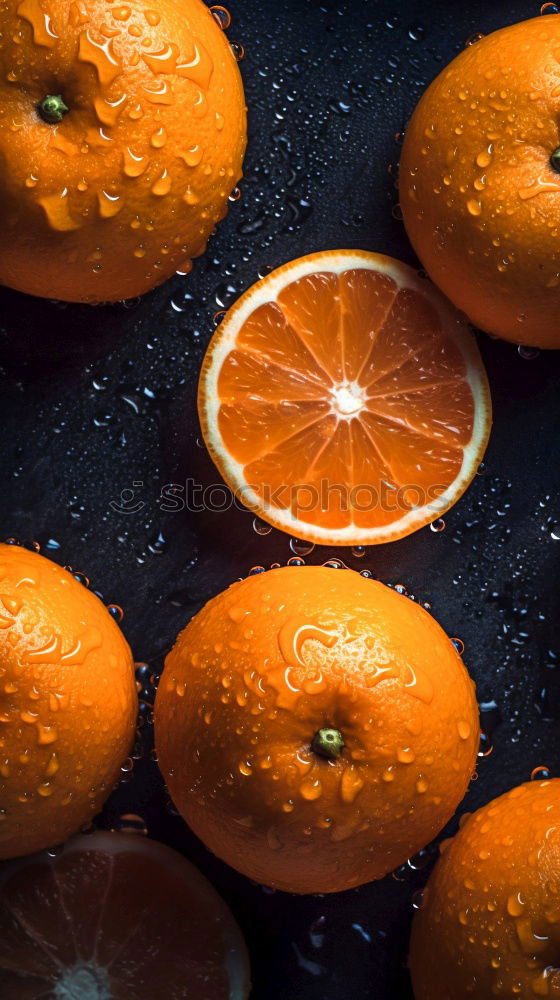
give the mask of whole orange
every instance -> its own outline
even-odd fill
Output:
[[[60,843],[97,812],[112,789],[133,739],[137,709],[133,662],[130,650],[121,632],[102,602],[66,570],[37,554],[15,546],[1,544],[0,549],[0,858],[14,857]]]
[[[225,215],[229,196],[240,177],[247,136],[243,88],[235,57],[223,32],[202,0],[158,0],[109,5],[103,0],[6,0],[0,8],[0,193],[4,213],[0,236],[0,282],[22,291],[51,298],[92,302],[123,299],[144,293],[178,271],[189,271],[192,258],[202,253],[215,224]]]
[[[525,783],[496,799],[469,817],[453,840],[447,845],[429,880],[420,910],[415,916],[411,940],[410,967],[416,1000],[489,1000],[494,997],[513,998],[560,997],[560,824],[560,780]]]
[[[560,109],[560,18],[547,15],[506,27],[469,46],[437,77],[420,100],[406,132],[400,167],[400,200],[407,232],[419,257],[433,281],[480,328],[510,341],[548,348],[560,348],[560,139],[558,120]]]
[[[285,567],[245,578],[214,598],[189,622],[166,661],[155,705],[156,743],[160,764],[174,802],[192,829],[214,853],[251,878],[277,888],[295,892],[335,892],[381,877],[426,845],[448,820],[465,793],[476,761],[479,732],[474,686],[452,642],[424,609],[391,589],[353,571],[316,567]]]

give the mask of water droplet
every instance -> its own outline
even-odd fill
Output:
[[[131,813],[125,813],[120,816],[111,828],[112,832],[117,832],[134,835],[147,836],[148,830],[145,820],[139,815]]]
[[[466,740],[470,737],[471,733],[471,726],[466,720],[460,719],[457,724],[457,730],[459,735],[462,740]]]
[[[519,917],[524,912],[525,904],[520,892],[509,895],[507,902],[507,911],[510,916],[515,917]]]
[[[231,24],[231,16],[227,8],[221,5],[214,5],[209,8],[212,15],[222,30],[227,30]]]
[[[451,641],[457,650],[460,656],[464,653],[465,646],[463,641],[460,639],[455,637],[451,639]]]
[[[230,45],[234,56],[237,61],[242,61],[245,55],[245,51],[244,47],[241,43],[237,42],[231,42]]]
[[[421,25],[413,25],[408,30],[408,35],[411,40],[416,41],[420,41],[424,38],[426,29]]]
[[[263,521],[260,518],[256,517],[253,520],[253,529],[257,534],[261,536],[265,536],[269,534],[272,530],[272,526]]]
[[[150,140],[150,145],[154,148],[158,149],[163,147],[167,141],[167,134],[165,129],[162,125],[158,130],[151,135]]]
[[[351,551],[354,558],[361,559],[366,555],[366,547],[359,545],[352,547]]]
[[[475,32],[468,37],[465,42],[465,48],[475,44],[483,39],[486,36],[480,32]]]
[[[548,767],[542,765],[534,768],[529,778],[533,781],[537,781],[548,780],[551,778],[551,773]]]
[[[519,356],[526,360],[533,360],[540,355],[540,351],[538,348],[520,345],[518,347],[518,352]]]
[[[161,17],[158,11],[154,10],[145,10],[144,15],[147,22],[151,27],[155,27],[160,23]]]
[[[540,9],[540,14],[545,15],[558,14],[560,11],[560,7],[556,4],[551,2],[547,2],[542,5]]]
[[[308,779],[302,783],[300,787],[300,793],[302,797],[308,801],[312,801],[318,799],[322,793],[322,785],[320,779]]]
[[[314,550],[315,546],[314,543],[304,541],[299,539],[291,538],[289,543],[291,551],[296,555],[303,556],[310,554]]]
[[[443,518],[439,518],[430,525],[430,530],[435,533],[439,533],[445,530],[445,522]]]

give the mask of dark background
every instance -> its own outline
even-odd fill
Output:
[[[92,587],[125,609],[123,628],[142,667],[141,735],[132,768],[101,814],[100,826],[120,828],[124,812],[140,815],[151,835],[181,850],[206,872],[231,906],[246,935],[251,953],[255,1000],[406,1000],[410,994],[405,964],[414,893],[423,885],[436,851],[432,847],[384,881],[332,897],[296,897],[259,888],[209,855],[169,805],[151,753],[151,675],[161,670],[162,657],[191,615],[211,596],[255,566],[286,562],[294,554],[288,537],[276,531],[260,537],[249,513],[162,513],[158,499],[163,486],[192,478],[206,486],[220,481],[200,443],[195,402],[197,375],[216,315],[269,268],[313,250],[343,247],[374,249],[416,263],[399,219],[397,177],[401,133],[424,87],[472,36],[539,13],[538,2],[383,2],[321,3],[310,0],[232,0],[230,40],[243,42],[247,54],[241,65],[249,110],[249,143],[241,196],[190,277],[178,277],[138,301],[106,308],[37,301],[3,289],[0,294],[1,424],[2,428],[0,536],[40,542],[43,553],[89,576]],[[320,564],[334,555],[427,601],[448,633],[465,641],[465,661],[476,680],[490,755],[480,759],[479,774],[459,812],[469,811],[522,780],[541,764],[558,776],[560,686],[557,593],[560,523],[558,437],[560,432],[559,355],[550,352],[527,357],[514,346],[481,336],[480,344],[492,387],[496,421],[484,465],[464,498],[445,517],[445,529],[437,533],[427,527],[403,541],[369,549],[360,560],[347,549],[314,548],[305,561]],[[128,488],[145,506],[138,513],[120,514],[109,506]]]

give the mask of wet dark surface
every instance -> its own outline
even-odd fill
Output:
[[[208,487],[220,481],[198,440],[195,394],[198,369],[213,327],[213,317],[268,268],[310,251],[347,246],[379,250],[415,263],[395,207],[399,136],[423,88],[472,36],[538,13],[538,3],[347,3],[234,0],[229,39],[243,41],[247,54],[242,66],[250,114],[250,141],[241,196],[191,276],[178,277],[134,304],[93,308],[38,301],[4,290],[0,294],[1,423],[2,427],[0,536],[40,541],[43,553],[88,575],[94,588],[125,609],[123,628],[139,661],[149,661],[140,741],[133,770],[107,804],[99,825],[119,827],[122,813],[141,814],[151,835],[181,850],[204,870],[231,905],[250,943],[255,1000],[406,1000],[410,995],[405,963],[414,892],[424,884],[435,851],[431,850],[382,882],[333,897],[294,897],[256,887],[209,855],[168,806],[151,750],[149,679],[184,623],[208,598],[254,566],[285,562],[293,555],[289,538],[275,531],[263,537],[254,532],[252,515],[242,512],[162,511],[161,488],[191,480]],[[560,423],[560,356],[549,353],[526,359],[513,346],[481,337],[480,344],[492,387],[496,421],[483,469],[438,533],[428,527],[403,541],[368,550],[361,560],[346,550],[315,549],[305,561],[320,564],[333,555],[388,582],[404,584],[418,599],[428,601],[445,629],[465,642],[464,659],[477,682],[485,727],[492,730],[493,751],[479,763],[478,776],[459,812],[473,809],[546,765],[559,776],[560,632],[557,623],[558,566],[560,554],[560,464],[556,458]],[[129,514],[111,506],[127,490],[124,497]]]

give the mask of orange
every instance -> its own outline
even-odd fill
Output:
[[[410,268],[392,258],[361,251],[341,250],[314,254],[286,264],[249,289],[230,310],[211,341],[201,371],[198,407],[204,438],[214,462],[236,496],[266,521],[298,538],[330,545],[367,545],[397,539],[433,521],[456,502],[473,478],[487,443],[491,421],[489,388],[478,350],[465,324],[434,288]]]
[[[226,212],[228,197],[240,177],[246,138],[245,104],[241,79],[231,47],[202,0],[158,0],[152,4],[131,0],[110,5],[101,0],[5,0],[0,9],[0,151],[3,218],[0,234],[0,281],[18,290],[51,298],[92,302],[123,299],[142,294],[175,273],[190,271],[192,258],[204,252],[208,236]]]
[[[1,544],[0,549],[0,858],[14,857],[60,843],[98,811],[112,789],[131,744],[135,729],[137,700],[131,651],[121,632],[101,601],[64,569],[37,554],[18,547]]]
[[[560,19],[549,15],[506,27],[469,46],[437,77],[420,100],[406,133],[400,168],[400,201],[408,235],[427,272],[444,293],[480,328],[511,341],[548,348],[560,348],[560,156],[558,124],[560,109]]]
[[[285,567],[245,578],[214,598],[190,622],[167,657],[155,704],[155,733],[160,765],[174,802],[191,828],[215,854],[254,880],[294,893],[335,892],[380,878],[425,846],[449,819],[466,791],[477,757],[479,730],[474,686],[452,642],[424,609],[387,587],[353,571],[314,567]]]
[[[531,1000],[541,997],[560,998],[560,825],[560,780],[525,783],[496,799],[469,817],[453,840],[446,847],[429,880],[421,908],[415,916],[411,940],[410,967],[416,1000],[490,1000],[495,997]]]
[[[3,870],[0,899],[0,978],[3,1000],[24,1000],[48,996],[63,1000],[203,1000],[246,1000],[249,988],[249,971],[245,945],[233,917],[210,883],[187,861],[173,850],[138,835],[100,832],[72,839],[57,856],[38,855]]]

